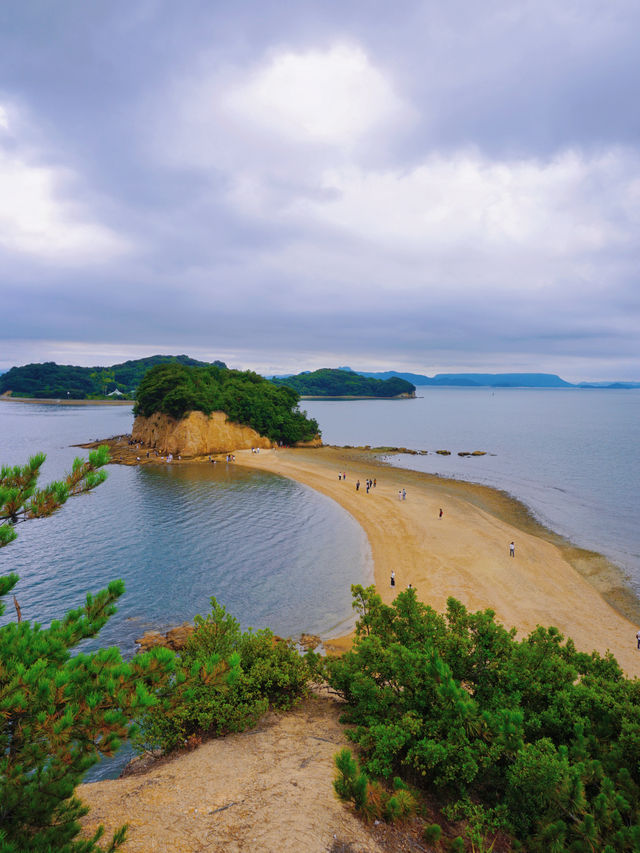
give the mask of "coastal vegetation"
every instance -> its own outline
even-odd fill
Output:
[[[298,409],[299,394],[288,386],[279,387],[253,372],[233,370],[213,365],[195,367],[179,364],[156,365],[144,375],[137,392],[134,412],[136,416],[149,417],[158,411],[179,419],[194,410],[208,415],[215,411],[224,411],[230,421],[249,426],[273,441],[291,444],[314,439],[319,433],[318,423]]]
[[[31,364],[20,367],[14,367],[0,376],[0,394],[11,391],[14,396],[41,399],[100,399],[117,392],[116,396],[132,398],[146,371],[159,364],[174,363],[195,366],[205,366],[204,362],[197,361],[185,355],[173,356],[156,355],[151,357],[128,361],[108,367],[82,367],[66,365],[59,365],[54,362]],[[225,366],[223,362],[216,361],[212,363],[220,368]]]
[[[307,658],[301,656],[292,642],[275,637],[269,629],[243,632],[237,620],[212,597],[210,613],[205,617],[195,616],[195,630],[179,654],[174,680],[159,694],[159,702],[144,709],[138,720],[140,727],[133,740],[135,748],[141,752],[160,749],[164,752],[186,745],[195,746],[204,738],[243,730],[254,725],[269,707],[287,709],[297,702],[305,692],[311,673]]]
[[[303,396],[322,396],[333,397],[342,396],[391,398],[401,396],[415,396],[415,386],[403,379],[395,377],[384,380],[369,378],[349,370],[325,368],[288,377],[276,377],[271,380],[275,385],[290,387]]]
[[[626,679],[612,655],[582,654],[555,629],[539,627],[522,641],[495,621],[492,610],[470,613],[460,602],[450,598],[444,616],[418,601],[414,590],[403,591],[391,605],[384,605],[372,587],[355,586],[352,593],[359,616],[353,649],[325,665],[328,682],[347,702],[343,718],[362,759],[361,769],[345,754],[337,756],[336,792],[366,814],[384,817],[394,795],[379,796],[379,779],[398,791],[397,777],[418,791],[428,790],[440,797],[445,818],[466,821],[467,834],[475,849],[488,849],[499,830],[507,832],[531,853],[559,851],[636,851],[640,849],[640,682]]]
[[[52,622],[48,629],[24,619],[14,594],[16,621],[0,626],[0,852],[5,853],[97,853],[116,850],[126,840],[126,824],[118,829],[104,848],[98,844],[104,833],[102,826],[89,838],[80,838],[80,820],[89,810],[73,793],[87,770],[103,756],[112,756],[127,737],[140,749],[152,746],[164,749],[197,745],[203,737],[253,726],[268,707],[289,708],[303,695],[312,670],[291,643],[274,637],[269,630],[241,632],[238,622],[212,598],[212,611],[206,618],[196,617],[194,633],[180,656],[165,648],[155,648],[124,661],[117,647],[86,654],[76,649],[82,641],[96,636],[115,610],[115,603],[125,590],[119,579],[97,594],[87,594],[85,605]],[[105,480],[104,466],[110,460],[105,447],[91,452],[87,460],[77,458],[68,477],[38,490],[37,482],[45,456],[37,453],[25,466],[4,466],[0,472],[0,546],[7,546],[16,539],[15,525],[28,520],[50,516],[72,496],[90,492]],[[0,578],[0,599],[14,590],[19,578],[14,573]],[[6,608],[0,600],[0,617]]]
[[[90,839],[78,840],[79,820],[88,810],[73,794],[84,773],[103,755],[112,755],[132,729],[131,719],[155,701],[154,692],[170,678],[174,659],[166,649],[154,650],[124,663],[118,649],[102,649],[94,654],[73,653],[81,641],[96,636],[115,610],[114,604],[124,591],[123,581],[115,581],[97,595],[87,594],[85,605],[52,622],[48,629],[24,619],[14,594],[17,621],[0,626],[0,849],[5,853],[54,850],[69,853],[92,853],[103,849],[97,844],[103,832],[101,827]],[[38,490],[37,481],[45,456],[37,453],[25,466],[4,466],[0,472],[0,546],[8,546],[16,537],[15,526],[26,520],[47,517],[60,508],[70,496],[87,493],[104,481],[103,467],[109,460],[105,447],[90,453],[87,461],[77,458],[68,477]],[[0,597],[4,597],[16,587],[18,575],[0,576]],[[106,850],[115,850],[124,839],[124,826],[116,832]],[[0,600],[0,616],[6,605]]]

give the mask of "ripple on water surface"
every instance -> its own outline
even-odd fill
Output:
[[[112,466],[107,483],[90,496],[76,500],[51,519],[22,526],[19,540],[1,555],[0,571],[15,570],[22,578],[16,591],[25,617],[46,623],[82,601],[87,590],[100,589],[116,576],[125,579],[126,590],[117,612],[100,634],[100,644],[117,642],[126,653],[134,648],[134,639],[148,627],[165,627],[192,618],[196,612],[207,613],[212,594],[245,626],[271,626],[278,634],[295,635],[305,631],[327,634],[346,629],[350,619],[350,584],[369,581],[371,565],[366,537],[355,521],[340,506],[297,483],[269,474],[220,464],[132,468]]]

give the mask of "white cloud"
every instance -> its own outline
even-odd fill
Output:
[[[234,87],[223,98],[223,107],[233,115],[270,132],[302,142],[323,143],[331,145],[351,145],[376,128],[407,117],[411,111],[396,94],[383,73],[371,63],[364,51],[358,45],[336,44],[328,49],[303,52],[283,51],[275,53],[269,62],[251,73],[245,80]]]
[[[637,199],[640,162],[631,163],[622,151],[613,151],[591,158],[569,151],[547,162],[532,160],[494,162],[470,152],[451,156],[433,155],[411,171],[366,171],[355,167],[326,171],[323,178],[324,196],[293,200],[288,213],[292,218],[320,222],[379,246],[397,250],[441,253],[457,249],[503,252],[535,251],[556,255],[598,251],[606,247],[627,243],[632,239],[638,216]]]
[[[70,200],[69,193],[78,187],[78,179],[71,170],[58,166],[39,163],[23,141],[14,135],[9,146],[0,150],[0,247],[12,253],[29,255],[46,262],[72,266],[90,261],[99,262],[120,256],[130,248],[126,241],[109,228],[95,221],[81,205]],[[7,110],[0,105],[0,127],[10,132],[13,126]]]

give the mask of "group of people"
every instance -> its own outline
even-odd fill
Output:
[[[365,483],[366,487],[366,493],[369,493],[370,489],[375,487],[377,483],[376,478],[372,479],[366,479]],[[358,492],[361,484],[359,478],[355,487]]]

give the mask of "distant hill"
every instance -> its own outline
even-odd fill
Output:
[[[565,381],[555,374],[535,373],[505,373],[495,374],[473,373],[464,373],[462,374],[437,374],[434,378],[434,382],[438,384],[459,384],[460,380],[467,382],[472,385],[496,387],[538,387],[542,388],[561,387],[573,387],[571,383]]]
[[[117,396],[132,397],[142,378],[149,369],[159,364],[176,363],[188,366],[204,366],[208,363],[195,360],[185,355],[157,355],[151,357],[128,361],[107,367],[82,367],[66,365],[59,365],[54,362],[48,362],[15,367],[0,376],[0,394],[11,391],[13,395],[39,399],[48,398],[83,399],[100,398],[118,391]],[[217,367],[227,367],[222,361],[214,361]]]
[[[380,372],[372,372],[356,371],[361,375],[372,378],[387,379],[395,377],[404,379],[416,385],[423,386],[483,387],[538,387],[542,388],[561,387],[576,387],[554,374],[534,373],[515,373],[493,374],[476,373],[444,374],[438,374],[433,377],[418,374],[392,371]]]
[[[282,377],[275,377],[271,380],[277,385],[291,387],[301,396],[340,397],[345,396],[387,398],[415,395],[415,386],[411,383],[396,376],[384,380],[367,377],[347,369],[332,369],[327,368],[309,372],[304,372],[294,376]]]

